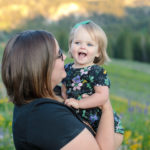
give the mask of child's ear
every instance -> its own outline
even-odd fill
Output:
[[[97,52],[96,56],[94,57],[100,57],[100,52]]]

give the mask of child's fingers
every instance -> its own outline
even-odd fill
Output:
[[[73,101],[69,103],[71,104],[71,105],[76,108],[77,107],[77,103]]]
[[[71,98],[72,99],[67,99],[66,98],[65,103],[67,106],[71,106],[77,109],[79,108],[79,105],[77,101]]]
[[[69,99],[66,99],[64,103],[68,106],[71,106],[70,101]]]
[[[74,107],[74,103],[72,102],[69,102],[65,103],[67,106],[72,107],[70,106]]]
[[[99,106],[100,109],[102,109],[102,106]]]
[[[69,101],[69,99],[66,99],[64,103],[67,104]]]
[[[82,97],[83,98],[89,97],[89,95],[87,94],[83,94]]]
[[[73,107],[77,109],[79,108],[79,104],[77,102],[73,101],[72,100],[69,104]]]

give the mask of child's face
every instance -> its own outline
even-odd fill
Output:
[[[74,34],[74,38],[71,45],[70,50],[71,53],[74,59],[75,67],[86,67],[88,66],[93,65],[94,58],[99,56],[98,47],[98,45],[96,41],[92,39],[90,35],[83,27],[79,27],[75,32]]]

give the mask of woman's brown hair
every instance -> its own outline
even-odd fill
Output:
[[[51,33],[44,31],[32,30],[30,31],[26,31],[19,34],[11,38],[8,42],[5,48],[2,60],[2,79],[6,88],[8,96],[13,103],[17,105],[21,105],[27,103],[36,98],[47,97],[55,98],[53,91],[51,83],[51,76],[55,60],[56,50],[56,44],[55,39]]]

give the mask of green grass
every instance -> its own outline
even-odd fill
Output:
[[[149,103],[150,97],[150,64],[147,64],[135,62],[119,60],[113,60],[109,64],[104,66],[107,71],[109,77],[111,81],[110,97],[114,110],[121,116],[123,124],[125,128],[125,136],[122,148],[122,150],[150,150],[150,134],[149,136],[150,130],[150,107]],[[3,138],[0,138],[0,150],[2,149],[9,150],[13,150],[14,148],[12,140],[11,125],[12,119],[13,105],[7,102],[5,95],[5,90],[3,85],[0,80],[0,134],[3,133]],[[70,59],[65,59],[65,64],[73,60]]]
[[[138,62],[133,62],[117,60],[112,60],[112,62],[108,65],[103,67],[107,68],[106,69],[108,73],[108,75],[111,81],[111,86],[110,93],[119,96],[128,98],[130,101],[135,100],[139,102],[144,104],[148,104],[150,99],[150,68],[150,64],[140,64],[140,66]],[[133,67],[132,65],[133,63]]]

